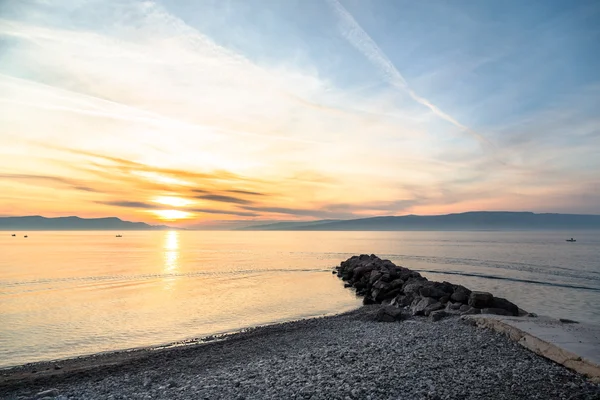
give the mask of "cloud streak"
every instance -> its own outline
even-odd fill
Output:
[[[347,39],[349,43],[365,56],[381,73],[390,85],[405,92],[414,100],[418,103],[426,107],[434,114],[474,137],[487,147],[495,148],[494,144],[487,138],[461,123],[425,98],[420,96],[412,89],[408,85],[405,79],[387,56],[342,4],[337,0],[326,0],[338,18],[339,25],[342,35]]]

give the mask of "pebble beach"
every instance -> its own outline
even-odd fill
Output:
[[[370,305],[342,315],[297,321],[256,328],[210,341],[157,350],[147,349],[123,353],[112,353],[52,363],[38,363],[2,371],[0,379],[0,397],[4,399],[236,399],[553,399],[600,399],[600,387],[580,375],[530,352],[501,334],[473,326],[457,315],[436,322],[424,317],[415,317],[393,322],[378,322],[376,315],[381,305]]]

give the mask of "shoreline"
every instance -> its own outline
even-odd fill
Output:
[[[41,397],[40,393],[50,393],[53,398],[67,399],[144,398],[184,399],[189,398],[277,399],[281,398],[344,399],[377,399],[408,398],[412,399],[549,398],[600,399],[600,386],[558,364],[534,354],[509,338],[492,330],[479,328],[455,315],[436,322],[426,317],[415,317],[395,322],[376,322],[381,305],[368,305],[345,313],[260,326],[187,345],[95,354],[61,361],[59,369],[54,369],[55,362],[34,363],[3,370],[0,379],[0,397],[15,399]]]
[[[285,329],[289,325],[297,324],[301,322],[362,314],[364,306],[360,306],[349,311],[328,313],[322,315],[310,316],[258,325],[221,333],[147,346],[97,352],[78,356],[38,361],[10,366],[0,367],[0,393],[3,386],[22,381],[32,381],[75,373],[80,373],[92,369],[117,366],[163,353],[163,352],[193,350],[197,348],[229,340],[242,340],[249,335],[256,334],[266,334],[268,330],[278,328]]]

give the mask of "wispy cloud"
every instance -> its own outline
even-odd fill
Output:
[[[449,122],[461,130],[473,136],[487,147],[494,148],[493,144],[489,139],[470,128],[462,124],[453,117],[442,110],[427,99],[417,94],[414,90],[410,88],[407,82],[402,75],[387,56],[358,23],[356,20],[338,0],[326,0],[337,16],[339,25],[341,32],[351,45],[361,52],[380,72],[390,85],[405,92],[414,100],[418,103],[426,107],[433,113],[444,120]]]

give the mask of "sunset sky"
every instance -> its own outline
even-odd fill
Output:
[[[99,217],[115,216],[128,220],[187,226],[215,226],[241,221],[303,220],[413,214],[438,214],[476,210],[511,210],[600,214],[600,0],[495,1],[309,0],[9,0],[0,2],[0,216],[26,215]]]

